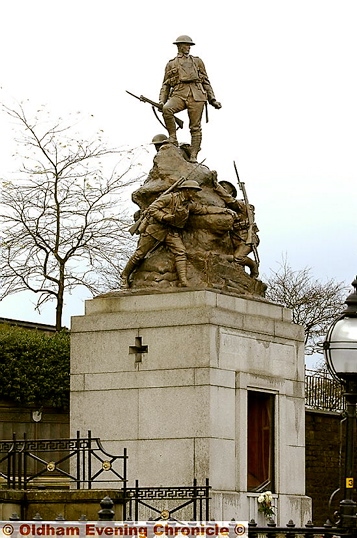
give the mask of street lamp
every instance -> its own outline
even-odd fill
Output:
[[[351,283],[355,291],[349,295],[346,300],[347,307],[333,323],[329,329],[323,347],[327,367],[332,376],[342,382],[345,388],[344,395],[346,402],[346,438],[344,499],[340,502],[340,526],[349,531],[352,535],[356,537],[357,529],[356,504],[353,499],[354,477],[353,478],[354,443],[356,416],[357,390],[357,278]]]

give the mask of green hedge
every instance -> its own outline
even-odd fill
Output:
[[[67,408],[69,404],[69,377],[70,354],[69,335],[68,331],[50,334],[6,325],[0,325],[0,397],[22,405],[32,404],[62,408]]]

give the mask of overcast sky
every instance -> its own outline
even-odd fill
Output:
[[[9,104],[28,99],[34,108],[44,103],[55,117],[77,111],[92,114],[112,145],[134,147],[143,145],[150,150],[143,167],[150,169],[153,151],[149,144],[153,135],[163,130],[152,113],[151,108],[126,94],[125,89],[157,101],[166,62],[175,56],[177,47],[171,43],[181,34],[188,34],[196,44],[190,51],[204,60],[217,99],[223,104],[221,111],[209,108],[210,123],[203,125],[203,141],[199,159],[217,172],[220,180],[235,181],[233,159],[237,164],[241,180],[245,182],[250,202],[255,204],[261,242],[259,249],[262,276],[276,268],[285,254],[294,269],[311,267],[313,275],[322,280],[333,278],[351,283],[357,272],[356,231],[357,80],[356,69],[357,35],[357,0],[234,0],[157,3],[144,0],[119,1],[109,0],[12,0],[2,4],[0,42],[1,49],[0,70],[1,101]],[[46,309],[41,316],[35,315],[30,298],[16,297],[0,302],[0,316],[54,323],[54,308]],[[0,128],[1,157],[0,174],[3,178],[18,165],[11,157],[10,141],[14,135],[6,118],[1,117]],[[79,293],[67,302],[65,322],[69,326],[69,316],[84,313],[83,294]],[[187,116],[182,112],[186,127],[179,135],[180,142],[189,141]]]

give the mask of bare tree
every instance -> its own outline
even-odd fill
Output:
[[[74,130],[76,125],[71,120],[51,122],[43,110],[32,120],[27,117],[23,106],[14,109],[3,107],[4,111],[16,122],[21,138],[16,140],[20,147],[17,157],[22,163],[15,179],[2,179],[2,195],[0,215],[0,252],[1,298],[27,289],[38,295],[37,308],[52,299],[56,305],[56,329],[61,330],[65,291],[70,292],[78,286],[84,286],[94,293],[106,290],[107,274],[119,275],[122,263],[127,254],[130,241],[128,232],[129,220],[125,207],[125,189],[136,180],[136,166],[130,151],[108,148],[98,135],[91,141],[85,141]]]
[[[305,330],[305,352],[307,356],[317,353],[322,353],[320,342],[326,336],[328,328],[336,317],[342,310],[348,288],[344,282],[336,282],[334,278],[322,283],[311,275],[311,268],[306,268],[299,270],[293,270],[285,257],[277,271],[273,271],[266,281],[268,288],[265,296],[272,301],[291,309],[293,322],[302,325]]]

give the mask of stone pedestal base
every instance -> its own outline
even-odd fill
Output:
[[[0,490],[0,517],[2,521],[10,520],[15,513],[24,521],[29,521],[34,519],[38,513],[44,521],[54,521],[61,514],[65,520],[78,521],[81,517],[85,516],[87,520],[97,520],[101,509],[101,501],[108,496],[113,502],[114,519],[121,520],[123,515],[123,502],[122,493],[117,490],[112,489],[102,490],[98,489],[94,490],[67,490],[69,489],[57,490],[54,489],[50,490]]]
[[[247,299],[207,290],[184,290],[176,292],[145,295],[117,292],[86,301],[86,316],[72,318],[71,395],[71,432],[92,430],[93,436],[100,437],[111,453],[119,453],[125,446],[128,450],[128,474],[130,482],[138,479],[141,486],[167,486],[190,485],[195,476],[201,485],[208,476],[213,491],[211,516],[217,520],[257,518],[257,496],[247,492],[247,395],[250,390],[272,394],[275,398],[274,469],[277,522],[283,524],[292,518],[297,525],[304,524],[310,517],[310,504],[305,495],[305,431],[303,329],[291,323],[290,311],[261,299]]]

